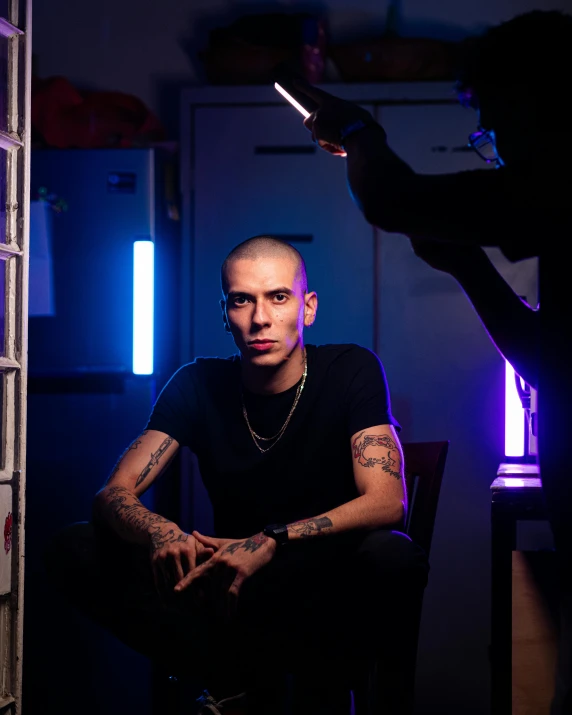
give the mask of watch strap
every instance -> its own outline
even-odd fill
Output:
[[[276,542],[278,547],[282,547],[287,544],[289,539],[288,530],[287,526],[284,524],[272,524],[266,526],[263,531],[264,535],[268,537],[273,538]]]

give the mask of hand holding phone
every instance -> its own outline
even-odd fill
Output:
[[[368,111],[358,105],[330,94],[312,84],[286,66],[281,66],[275,73],[275,89],[304,116],[304,125],[312,134],[313,140],[323,149],[334,156],[347,157],[344,144],[347,137],[367,127],[375,125],[379,128],[385,139],[385,134]]]
[[[310,94],[314,95],[320,91],[299,75],[286,67],[283,66],[275,72],[275,80],[274,87],[294,108],[301,113],[306,121],[320,106],[319,102],[302,90],[309,88]],[[331,146],[315,140],[319,145],[333,155],[345,157],[347,153],[337,146]],[[311,123],[304,121],[305,126],[313,133]]]

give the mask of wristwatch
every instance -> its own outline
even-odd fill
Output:
[[[283,524],[272,524],[265,527],[263,531],[264,535],[268,537],[272,538],[276,541],[278,549],[284,547],[287,543],[289,539],[287,526]]]

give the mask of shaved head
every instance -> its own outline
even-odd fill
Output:
[[[223,295],[227,296],[228,290],[227,272],[231,263],[240,260],[249,260],[253,261],[263,258],[288,258],[296,264],[298,276],[302,284],[303,291],[307,293],[307,279],[305,263],[300,253],[290,244],[276,237],[262,235],[250,238],[239,244],[229,253],[221,267],[221,286]]]

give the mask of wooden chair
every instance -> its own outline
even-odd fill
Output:
[[[449,441],[409,443],[403,444],[407,491],[409,506],[405,530],[412,540],[422,547],[429,558],[437,507],[449,444]],[[388,671],[386,661],[376,661],[370,667],[368,692],[365,705],[356,701],[356,715],[410,715],[413,711],[413,696],[419,632],[422,604],[422,595],[414,612],[409,615],[411,628],[408,637],[409,645],[406,665],[400,664],[399,669]]]
[[[429,557],[438,502],[449,444],[448,440],[438,442],[429,442],[407,443],[403,444],[409,510],[406,526],[406,532],[414,542],[421,546]]]

